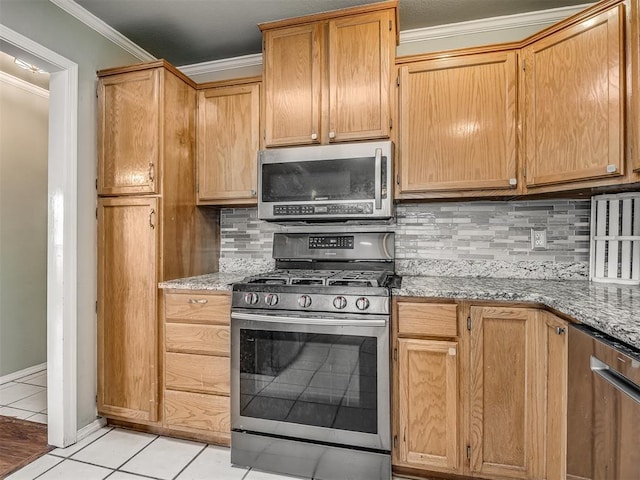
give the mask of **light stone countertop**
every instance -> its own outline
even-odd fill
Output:
[[[403,276],[401,286],[392,290],[393,296],[409,296],[465,300],[482,300],[512,302],[523,302],[541,304],[610,335],[636,348],[640,348],[640,286],[632,286],[598,283],[581,280],[544,280],[412,276]],[[158,286],[163,289],[192,290],[230,291],[233,284],[256,272],[220,272],[162,282]]]
[[[506,279],[411,276],[403,276],[401,286],[392,290],[393,296],[410,296],[467,300],[487,300],[511,302],[528,302],[541,304],[610,335],[636,348],[640,348],[640,286],[632,286],[591,282],[587,281]]]

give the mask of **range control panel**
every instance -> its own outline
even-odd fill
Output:
[[[354,249],[354,236],[340,235],[338,236],[309,236],[309,249]]]

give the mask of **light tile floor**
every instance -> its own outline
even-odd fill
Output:
[[[230,465],[230,452],[228,448],[131,431],[107,426],[102,428],[75,444],[65,449],[56,449],[38,459],[9,476],[6,480],[100,480],[104,479],[117,480],[295,480],[296,477],[279,475]]]
[[[45,369],[41,371],[0,385],[0,416],[14,417],[40,423],[47,424],[47,373]]]
[[[145,480],[296,480],[297,477],[279,475],[230,465],[230,449],[217,446],[109,427],[103,427],[70,447],[53,450],[9,476],[6,480]],[[0,385],[0,415],[16,417],[47,424],[46,385],[46,370]],[[401,480],[398,476],[393,480]]]

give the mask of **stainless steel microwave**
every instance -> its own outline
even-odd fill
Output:
[[[271,149],[260,151],[258,157],[258,218],[270,221],[318,221],[390,219],[393,215],[393,162],[394,146],[391,141],[370,142]]]

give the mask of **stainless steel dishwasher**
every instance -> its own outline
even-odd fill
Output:
[[[567,479],[620,480],[640,480],[640,351],[584,325],[571,325],[569,332],[568,361],[567,475]]]

